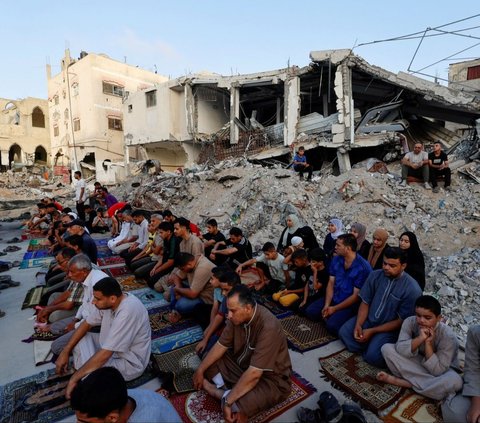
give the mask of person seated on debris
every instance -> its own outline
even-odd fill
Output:
[[[286,336],[278,319],[269,311],[255,301],[250,290],[242,285],[237,285],[227,294],[228,320],[220,338],[200,364],[193,377],[195,389],[205,389],[211,396],[222,401],[222,411],[226,421],[246,422],[248,418],[285,400],[291,394],[291,375],[292,371]],[[245,337],[245,329],[248,329],[249,337]]]
[[[129,267],[134,273],[143,266],[148,265],[148,272],[147,268],[143,269],[145,277],[158,260],[163,244],[158,229],[159,226],[162,221],[161,215],[156,214],[152,214],[150,218],[150,222],[148,225],[148,231],[149,235],[147,244],[141,252],[131,260]]]
[[[50,222],[50,216],[47,212],[47,206],[43,203],[38,203],[37,206],[38,211],[27,224],[28,229],[32,232],[41,232],[49,229]]]
[[[101,193],[102,199],[105,205],[105,209],[108,209],[118,202],[118,201],[115,196],[114,196],[108,192],[108,190],[104,185],[101,189]]]
[[[262,248],[262,254],[243,263],[239,264],[236,270],[237,274],[241,275],[245,268],[255,265],[255,266],[260,278],[260,282],[254,286],[254,290],[270,295],[289,286],[290,280],[290,275],[288,271],[288,266],[284,262],[285,258],[281,254],[277,252],[273,243],[267,241]]]
[[[291,214],[287,216],[286,222],[286,226],[282,232],[277,246],[277,250],[283,253],[286,247],[290,246],[293,236],[301,237],[304,243],[304,248],[308,251],[315,248],[320,248],[317,240],[312,229],[308,226],[301,226],[299,218],[296,214]]]
[[[164,220],[170,222],[174,223],[177,219],[177,215],[176,217],[171,211],[167,209],[162,212],[162,213]],[[201,232],[197,225],[190,221],[189,222],[189,226],[190,232],[199,237],[201,236]]]
[[[308,254],[310,261],[310,266],[312,271],[312,275],[305,286],[304,290],[303,299],[299,306],[299,311],[302,315],[306,315],[306,310],[315,302],[325,297],[326,290],[329,279],[329,273],[327,269],[327,258],[325,253],[321,247],[310,251]]]
[[[383,269],[371,272],[359,293],[361,301],[357,315],[349,320],[340,328],[339,336],[349,351],[362,354],[364,361],[377,367],[384,368],[386,364],[381,352],[381,347],[387,343],[396,343],[403,320],[415,314],[415,302],[422,292],[416,281],[404,271],[406,267],[406,254],[399,247],[390,247],[385,250]]]
[[[159,224],[159,232],[163,242],[163,246],[162,259],[157,261],[147,277],[147,283],[150,288],[154,289],[158,292],[163,292],[169,289],[170,283],[169,278],[170,274],[174,268],[174,260],[175,256],[179,251],[180,240],[174,234],[174,225],[170,222],[164,221]]]
[[[82,250],[85,254],[89,256],[92,262],[96,264],[98,255],[97,247],[94,241],[89,234],[85,231],[85,225],[84,221],[79,219],[75,219],[67,225],[67,230],[70,236],[75,235],[81,236],[83,241]]]
[[[110,229],[108,223],[108,218],[105,218],[104,214],[106,210],[100,207],[96,210],[96,216],[92,219],[91,226],[91,232],[94,233],[101,233],[103,234],[110,231]],[[87,207],[85,207],[87,213]]]
[[[227,303],[227,295],[234,286],[241,284],[240,276],[232,271],[222,267],[215,267],[212,271],[212,276],[210,282],[211,286],[214,287],[214,303],[211,311],[209,324],[204,331],[202,340],[197,345],[195,349],[198,355],[202,358],[208,353],[220,336],[225,326],[228,312]]]
[[[89,232],[89,233],[93,233],[92,230],[92,225],[94,220],[96,216],[96,211],[90,207],[89,203],[84,204],[84,209],[86,218],[85,222],[85,226]]]
[[[313,168],[308,162],[307,164],[307,159],[305,155],[305,148],[302,146],[300,146],[297,152],[294,156],[293,163],[293,169],[299,173],[300,180],[303,180],[304,172],[308,173],[307,179],[309,182],[312,178]]]
[[[138,225],[135,225],[133,219],[131,210],[123,210],[118,213],[121,223],[121,227],[120,234],[116,237],[110,240],[109,240],[107,244],[111,251],[119,255],[123,250],[128,250],[133,243],[138,239]]]
[[[70,404],[75,413],[78,422],[100,421],[104,422],[155,423],[177,423],[182,421],[172,404],[163,396],[155,391],[144,389],[128,389],[124,379],[119,371],[112,367],[102,367],[90,373],[78,382],[72,392]]]
[[[68,269],[67,276],[70,280],[83,285],[83,296],[79,307],[76,314],[51,324],[48,328],[53,335],[62,335],[51,344],[51,349],[54,354],[59,355],[72,336],[74,329],[78,327],[88,316],[93,307],[92,303],[93,295],[93,286],[100,280],[109,276],[99,269],[94,269],[89,257],[83,254],[78,254],[68,261]]]
[[[423,150],[423,143],[415,143],[414,150],[405,154],[401,161],[402,171],[402,177],[401,186],[407,186],[407,179],[409,176],[424,180],[423,181],[425,189],[430,190],[431,188],[429,182],[430,177],[429,172],[429,160],[428,153]]]
[[[440,141],[434,142],[434,147],[432,152],[428,154],[430,173],[430,182],[433,188],[433,192],[438,193],[439,191],[437,178],[440,176],[444,176],[444,186],[445,190],[451,190],[451,171],[449,167],[449,163],[447,154],[442,150],[442,146]]]
[[[364,258],[367,259],[371,244],[366,238],[366,226],[360,223],[356,222],[351,225],[350,233],[356,237],[357,243],[357,253]]]
[[[183,217],[178,217],[174,222],[174,233],[176,237],[180,239],[180,252],[185,252],[191,254],[195,256],[204,254],[204,247],[202,242],[199,237],[193,234],[192,235],[190,221]]]
[[[99,201],[99,200],[102,196],[102,186],[100,182],[95,182],[93,191],[89,194],[88,198],[90,207],[94,210],[97,207],[101,205]]]
[[[148,243],[149,237],[148,225],[149,223],[145,215],[145,212],[141,210],[137,210],[132,213],[132,218],[134,222],[134,229],[136,229],[137,238],[133,241],[129,247],[120,252],[120,256],[125,260],[127,267],[129,267],[131,262],[137,255],[141,253]]]
[[[295,276],[293,282],[286,288],[273,294],[272,297],[274,301],[278,301],[284,307],[298,308],[301,299],[306,300],[306,298],[302,298],[306,290],[306,288],[313,273],[311,267],[307,251],[303,249],[294,252],[292,256],[292,261],[295,266]]]
[[[328,331],[336,335],[344,323],[357,314],[359,303],[359,293],[365,282],[372,270],[368,262],[356,252],[357,244],[355,237],[351,234],[343,234],[338,236],[336,242],[335,255],[332,260],[329,269],[329,278],[324,298],[321,298],[312,303],[305,311],[306,316],[311,320],[318,321],[324,320]]]
[[[339,236],[343,234],[343,223],[340,219],[334,218],[329,221],[327,228],[329,233],[326,236],[323,244],[323,248],[329,260],[332,258],[334,253],[336,244],[336,240]]]
[[[243,236],[243,233],[241,229],[237,227],[232,227],[229,232],[229,241],[221,241],[216,243],[209,257],[212,261],[215,261],[217,256],[223,256],[227,257],[225,264],[235,271],[239,264],[243,263],[251,259],[253,254],[252,247],[247,238]]]
[[[415,301],[415,316],[408,317],[403,322],[397,342],[384,344],[380,350],[392,375],[382,371],[377,374],[377,379],[383,382],[402,387],[411,388],[419,394],[438,401],[454,395],[462,388],[463,382],[462,377],[451,367],[458,368],[458,357],[459,343],[453,330],[442,321],[441,306],[436,298],[426,295],[422,295]]]
[[[59,212],[63,212],[63,207],[54,197],[50,197],[48,203],[53,203],[55,207]]]
[[[217,242],[225,241],[226,239],[222,232],[218,228],[218,224],[216,220],[212,218],[206,222],[207,228],[207,232],[199,237],[203,241],[204,245],[205,257],[209,257],[211,252],[213,248]]]
[[[374,231],[372,239],[372,243],[368,252],[367,259],[371,266],[374,270],[383,269],[383,256],[385,251],[389,246],[387,242],[389,235],[387,231],[383,228],[379,228]]]
[[[207,307],[201,307],[202,312],[195,316],[200,323],[206,321],[205,317],[210,315],[211,310],[213,303],[213,294],[214,288],[209,282],[212,276],[212,269],[216,266],[209,259],[202,255],[195,256],[189,253],[179,252],[175,257],[175,267],[179,269],[186,277],[186,283],[182,283],[182,278],[178,278],[173,279],[174,283],[170,290],[170,298],[171,312],[167,315],[167,319],[172,323],[176,323],[185,315],[191,314],[196,310],[200,310],[199,304]],[[204,327],[208,326],[207,322]]]
[[[420,249],[416,235],[413,232],[407,231],[401,234],[399,238],[399,247],[407,253],[407,266],[405,271],[416,280],[423,292],[425,285],[425,263],[423,254]]]
[[[66,389],[66,396],[69,400],[72,391],[76,384],[89,373],[103,366],[109,366],[117,368],[125,379],[129,381],[139,377],[145,370],[149,362],[151,350],[151,329],[147,310],[140,300],[132,294],[123,293],[120,285],[114,278],[108,277],[97,282],[93,287],[93,299],[92,304],[96,307],[91,309],[88,316],[75,331],[56,361],[56,374],[65,374],[68,368],[70,356],[73,352],[73,368],[77,370],[71,377]],[[101,326],[99,334],[89,332],[93,326]]]
[[[467,334],[465,350],[465,361],[463,379],[463,388],[462,392],[451,398],[447,398],[441,405],[442,411],[442,415],[444,423],[478,423],[480,419],[480,325],[470,326]]]

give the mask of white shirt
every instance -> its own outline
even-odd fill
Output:
[[[85,180],[82,178],[75,182],[75,198],[76,202],[82,202],[86,201],[87,197],[87,192]],[[81,193],[83,187],[83,194],[81,198]]]
[[[75,317],[77,319],[80,321],[87,318],[91,310],[97,308],[92,304],[93,296],[93,286],[100,280],[104,278],[110,276],[100,270],[94,269],[93,268],[87,276],[83,283],[84,289],[83,297],[81,306],[79,308]],[[76,326],[77,327],[80,323],[77,323]]]
[[[405,156],[405,160],[406,158],[410,163],[415,164],[419,164],[423,162],[424,161],[428,160],[428,153],[422,150],[419,154],[415,154],[412,150],[412,152],[408,152]]]

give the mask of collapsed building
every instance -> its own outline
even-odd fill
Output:
[[[226,76],[209,73],[202,73],[177,78],[136,93],[131,93],[124,103],[124,125],[126,150],[138,158],[159,160],[164,170],[173,170],[198,163],[244,156],[250,160],[287,160],[295,145],[304,145],[310,161],[319,169],[324,161],[335,162],[340,173],[348,171],[354,163],[371,156],[378,156],[387,161],[395,159],[416,142],[428,144],[440,139],[448,150],[466,140],[471,148],[478,149],[475,125],[480,116],[480,98],[473,93],[447,87],[401,72],[396,74],[370,64],[350,50],[311,51],[311,64],[305,67],[291,66],[285,69],[244,75]],[[447,128],[450,122],[470,128],[460,134]],[[131,162],[128,154],[124,161]]]

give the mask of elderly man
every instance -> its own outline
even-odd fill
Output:
[[[107,244],[111,251],[117,254],[124,250],[129,248],[132,242],[136,240],[139,237],[131,231],[134,224],[131,210],[119,210],[116,215],[116,217],[121,224],[120,232],[117,236],[110,240],[109,240]]]
[[[85,224],[83,220],[75,219],[67,224],[67,230],[70,236],[73,235],[78,235],[82,237],[82,250],[90,259],[93,263],[97,264],[97,257],[98,253],[96,244],[89,234],[85,231]]]
[[[291,364],[285,335],[279,322],[268,310],[255,302],[249,289],[243,285],[237,285],[227,294],[228,320],[220,338],[201,363],[194,375],[194,385],[196,389],[204,389],[216,399],[221,400],[224,417],[227,422],[246,422],[249,417],[286,399],[291,391]]]
[[[93,286],[100,280],[109,276],[102,271],[97,269],[93,269],[92,264],[88,256],[84,254],[80,254],[75,256],[69,261],[67,277],[72,281],[83,285],[83,294],[82,303],[78,309],[76,315],[61,320],[54,323],[50,326],[50,330],[53,334],[62,335],[52,343],[52,352],[58,355],[68,343],[73,334],[73,330],[83,321],[88,317],[89,313],[93,306],[91,303],[93,298]]]
[[[72,375],[66,390],[66,397],[69,398],[72,390],[80,379],[97,369],[104,366],[109,366],[117,368],[125,379],[129,381],[139,377],[144,371],[148,364],[151,351],[151,331],[147,310],[137,297],[122,292],[120,285],[114,278],[108,277],[97,282],[93,288],[93,303],[97,309],[90,311],[88,316],[75,331],[56,361],[56,370],[58,374],[64,374],[68,368],[69,356],[73,352],[74,368],[78,370]],[[89,333],[92,327],[101,325],[100,334]]]
[[[124,258],[128,267],[132,260],[139,254],[140,254],[147,244],[149,239],[149,234],[148,227],[149,223],[145,216],[145,211],[137,210],[132,213],[132,217],[136,231],[138,236],[132,243],[128,248],[120,252],[120,256]]]
[[[402,169],[402,180],[401,185],[406,187],[407,183],[407,177],[412,176],[416,178],[422,178],[423,180],[425,189],[430,190],[431,188],[429,184],[429,162],[428,153],[423,150],[423,145],[420,143],[415,143],[413,152],[407,152],[401,161]]]
[[[406,253],[398,247],[388,247],[385,251],[383,262],[383,269],[371,272],[359,293],[361,301],[357,316],[350,319],[340,329],[339,336],[349,351],[362,354],[364,360],[368,363],[378,367],[387,367],[381,352],[381,347],[387,343],[396,343],[403,320],[415,314],[415,302],[422,292],[417,282],[404,271],[406,267]]]

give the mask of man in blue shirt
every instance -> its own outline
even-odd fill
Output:
[[[372,271],[370,264],[362,257],[356,253],[357,247],[357,239],[351,234],[344,234],[339,236],[336,241],[335,252],[329,271],[330,275],[325,297],[313,302],[306,310],[306,314],[308,318],[315,321],[326,320],[326,326],[328,331],[336,335],[343,324],[348,320],[356,315],[358,308],[359,296],[359,292],[367,278]]]
[[[417,282],[404,271],[406,264],[406,253],[398,247],[388,247],[384,254],[383,269],[374,271],[370,274],[359,294],[362,301],[357,316],[350,319],[340,329],[339,336],[349,351],[362,354],[364,360],[368,363],[378,367],[387,367],[381,352],[381,348],[385,343],[396,343],[403,320],[415,314],[415,302],[422,292]]]
[[[138,423],[161,423],[166,422],[170,423],[182,421],[172,404],[165,398],[156,392],[142,389],[127,390],[126,383],[118,370],[111,367],[103,367],[94,371],[79,381],[72,392],[71,399],[71,405],[79,422],[93,423],[103,421]]]
[[[311,180],[312,176],[313,168],[310,164],[307,163],[307,159],[305,155],[305,150],[303,146],[300,146],[297,152],[294,157],[293,162],[293,167],[296,172],[299,172],[300,178],[301,179],[303,179],[304,171],[308,172],[308,175],[307,180]]]

